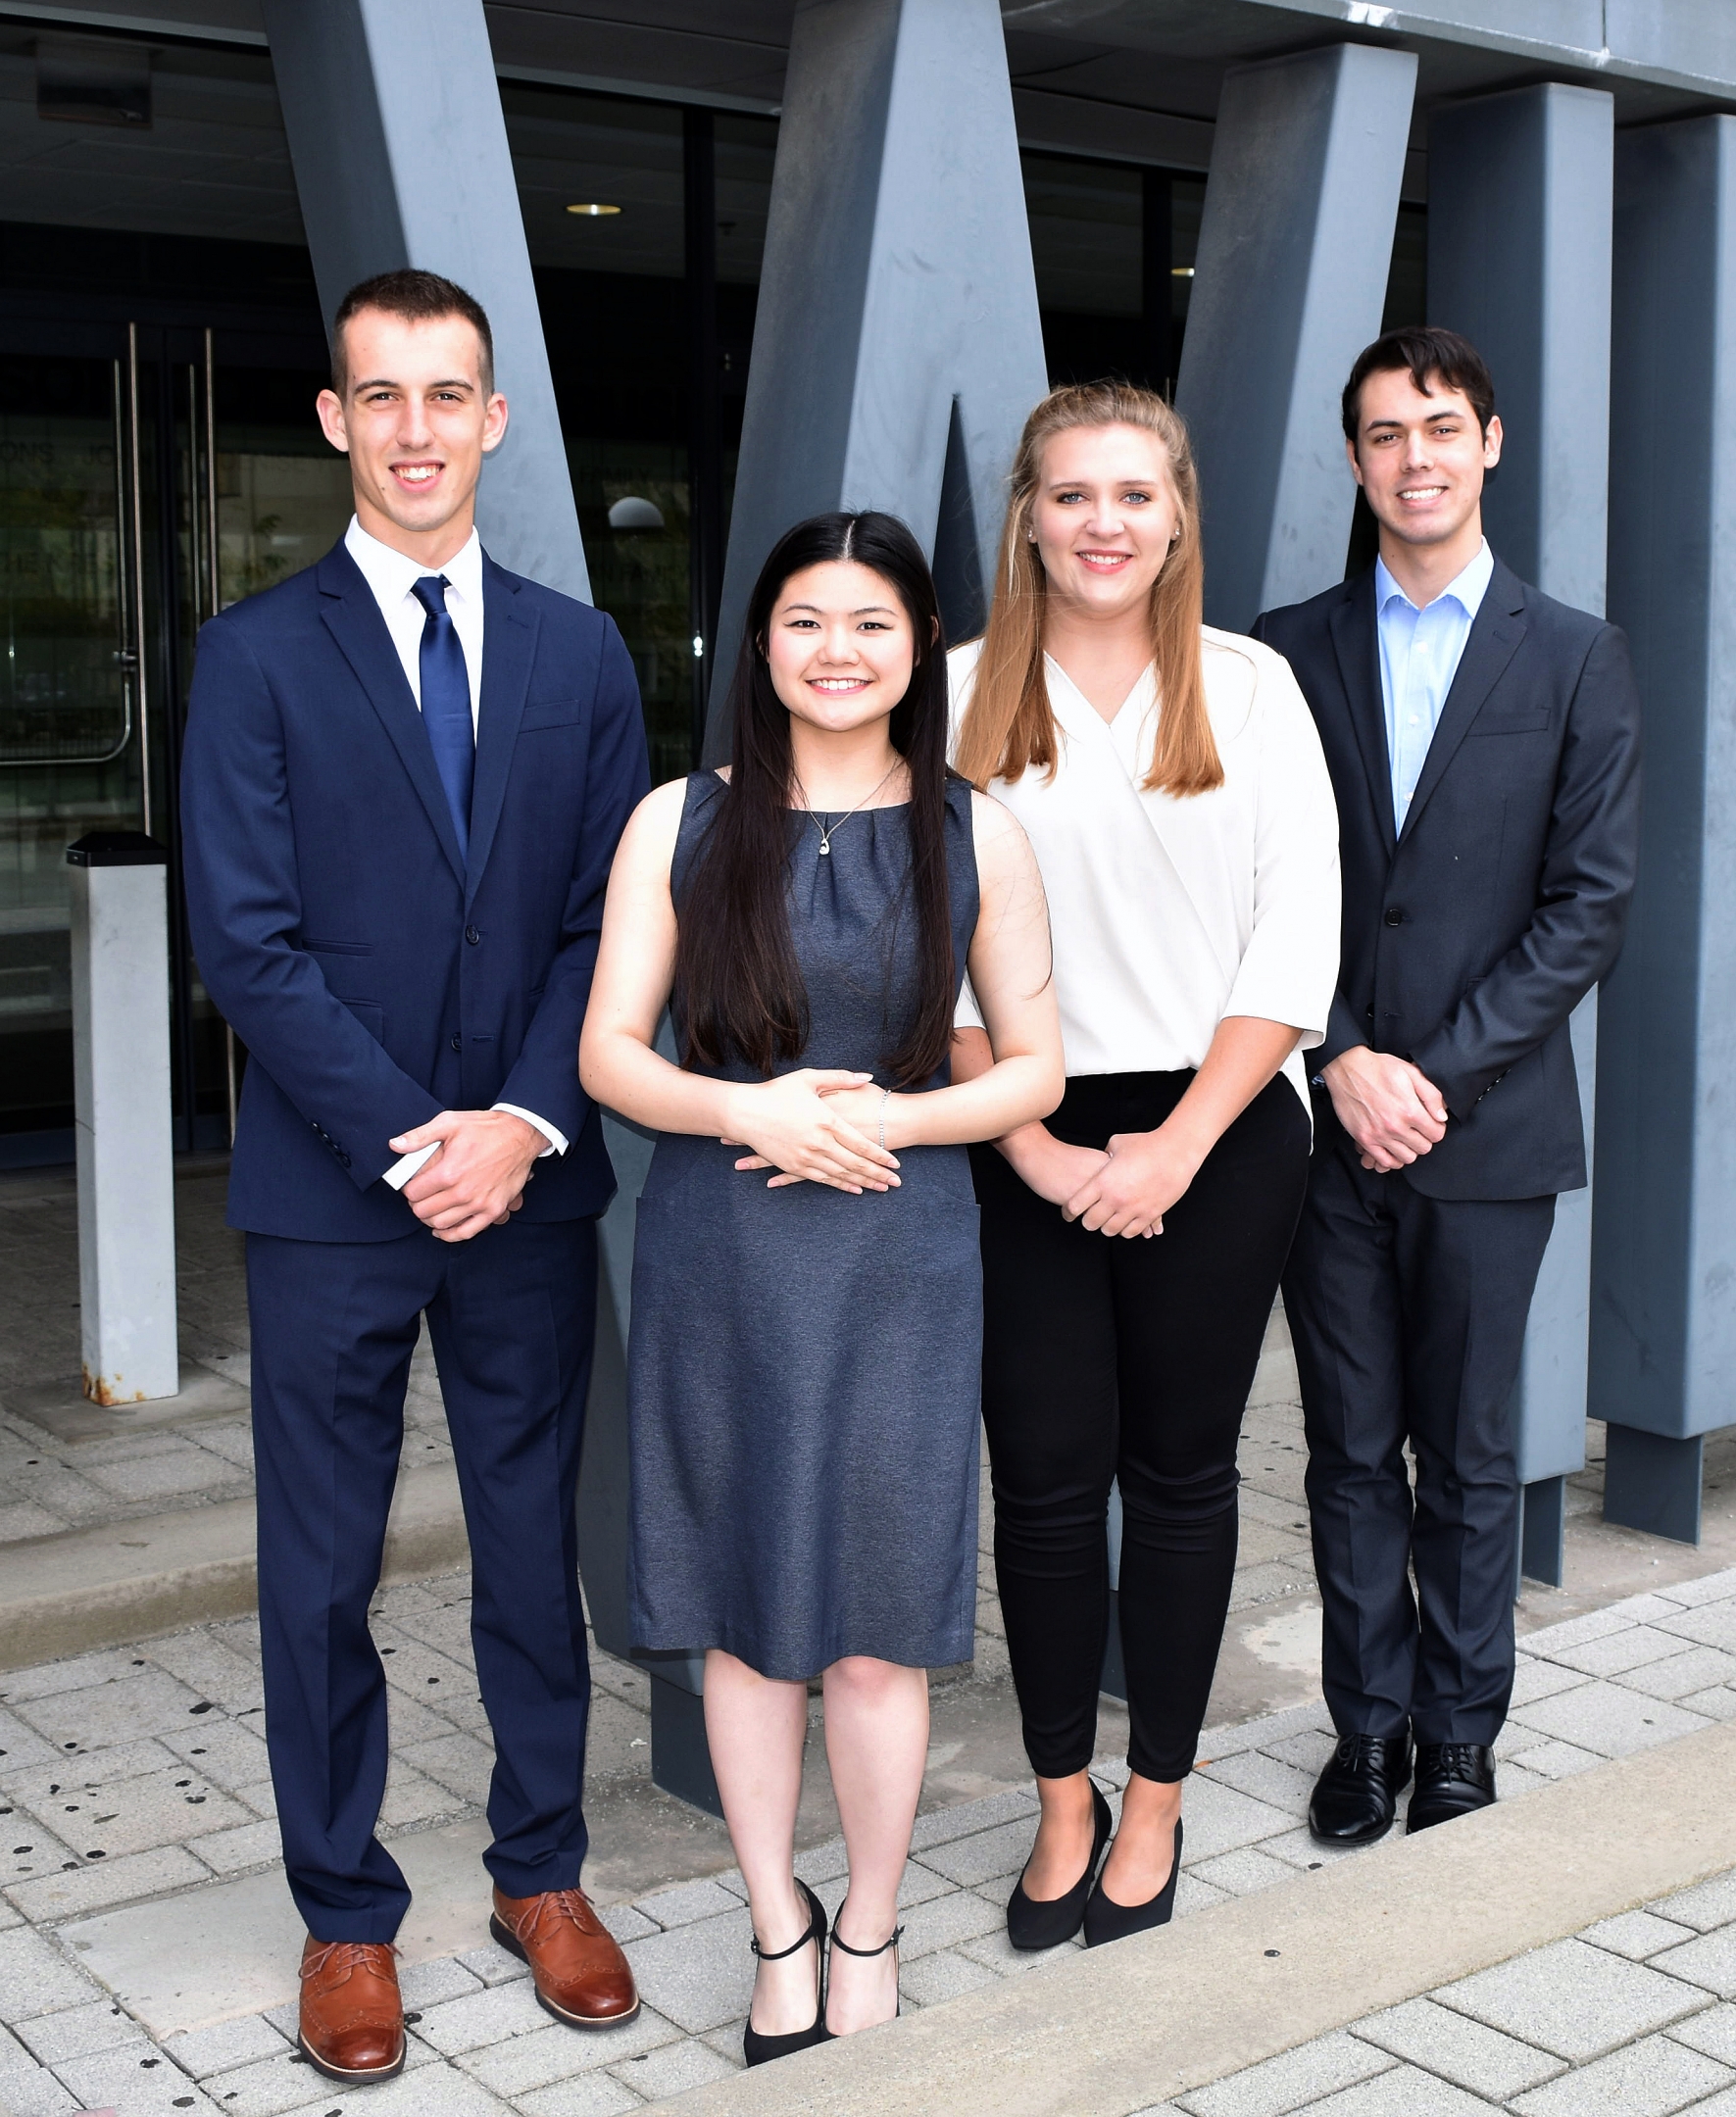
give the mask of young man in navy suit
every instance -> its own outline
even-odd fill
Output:
[[[1263,615],[1255,631],[1289,660],[1317,723],[1339,806],[1343,885],[1342,966],[1324,1044],[1314,1055],[1315,1143],[1308,1194],[1282,1289],[1298,1360],[1309,1451],[1307,1483],[1323,1617],[1323,1689],[1340,1739],[1311,1800],[1310,1826],[1322,1844],[1364,1844],[1384,1835],[1415,1768],[1407,1828],[1427,1828],[1494,1801],[1494,1746],[1512,1692],[1519,1495],[1511,1403],[1530,1302],[1560,1193],[1588,1181],[1568,1017],[1616,958],[1639,851],[1639,700],[1621,632],[1524,584],[1488,548],[1480,516],[1483,482],[1502,451],[1492,381],[1475,348],[1450,330],[1390,332],[1359,356],[1342,397],[1348,461],[1380,527],[1376,566],[1305,604]]]
[[[321,2072],[351,2085],[394,2076],[405,2057],[392,1942],[410,1898],[401,1871],[374,1834],[387,1767],[387,1690],[368,1623],[398,1463],[407,1371],[424,1314],[438,1364],[471,1548],[475,1666],[497,1751],[488,1808],[494,1938],[528,1962],[542,2006],[575,2027],[623,2022],[639,2004],[628,1965],[579,1889],[587,1839],[581,1804],[589,1680],[575,1550],[574,1496],[593,1332],[597,1219],[615,1187],[598,1121],[577,1081],[576,1055],[615,844],[649,781],[639,700],[630,659],[609,618],[490,562],[472,522],[481,463],[507,430],[486,317],[460,287],[410,270],[354,288],[334,320],[332,387],[318,402],[326,438],[350,457],[356,515],[343,540],[314,567],[224,612],[202,630],[186,738],[182,798],[189,911],[202,979],[250,1053],[235,1139],[227,1218],[247,1234],[267,1732],[290,1890],[309,1930],[302,1965],[301,2049]]]

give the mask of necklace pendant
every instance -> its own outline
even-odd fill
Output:
[[[829,856],[829,840],[822,838],[819,845],[819,852],[820,856],[825,857]]]

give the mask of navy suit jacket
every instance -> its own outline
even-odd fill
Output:
[[[568,1136],[568,1154],[537,1161],[521,1208],[527,1220],[556,1221],[600,1213],[615,1188],[598,1117],[577,1080],[577,1045],[594,967],[607,878],[621,827],[649,782],[635,671],[613,621],[591,609],[483,560],[484,646],[468,869],[416,701],[372,590],[341,543],[313,567],[221,614],[202,628],[185,740],[181,805],[188,910],[201,980],[249,1052],[231,1169],[228,1223],[253,1232],[327,1242],[389,1240],[416,1230],[410,1205],[379,1178],[397,1159],[387,1142],[447,1108],[484,1108],[501,1100],[536,1112]]]
[[[1262,615],[1254,633],[1288,659],[1316,720],[1339,808],[1343,879],[1342,967],[1324,1043],[1311,1060],[1315,1070],[1358,1044],[1407,1057],[1436,1085],[1451,1115],[1445,1138],[1402,1173],[1422,1194],[1444,1200],[1517,1200],[1581,1187],[1586,1181],[1583,1130],[1567,1017],[1615,961],[1636,871],[1639,823],[1639,702],[1624,635],[1615,627],[1541,594],[1497,559],[1401,830],[1395,830],[1371,570],[1312,600]],[[1343,1135],[1315,1098],[1324,1139]]]

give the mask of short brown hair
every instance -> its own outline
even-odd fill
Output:
[[[372,276],[352,286],[340,302],[333,320],[331,340],[332,388],[341,399],[347,392],[347,364],[344,332],[348,321],[363,310],[376,310],[412,322],[430,321],[457,316],[472,324],[480,342],[482,386],[486,395],[493,389],[493,339],[487,316],[475,298],[454,282],[436,273],[417,269],[400,269]]]
[[[1473,345],[1458,333],[1437,326],[1404,326],[1385,333],[1362,352],[1354,365],[1342,395],[1343,432],[1354,446],[1358,438],[1361,389],[1370,374],[1408,369],[1418,392],[1434,395],[1432,384],[1463,393],[1477,416],[1480,427],[1485,433],[1496,409],[1494,385],[1488,368]]]

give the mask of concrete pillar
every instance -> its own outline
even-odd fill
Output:
[[[1417,60],[1410,52],[1341,44],[1228,72],[1218,110],[1176,398],[1193,433],[1204,494],[1207,620],[1242,632],[1262,611],[1308,599],[1343,576],[1355,491],[1343,462],[1339,406],[1343,383],[1357,353],[1379,332],[1412,113]]]
[[[170,1043],[166,847],[137,832],[96,832],[69,847],[83,1394],[97,1404],[116,1405],[175,1396],[178,1388]]]
[[[794,521],[830,509],[874,507],[903,517],[933,557],[949,637],[965,638],[980,624],[1005,505],[1005,479],[1023,420],[1047,384],[1001,17],[993,0],[799,0],[792,34],[736,482],[706,752],[713,763],[727,757],[729,735],[720,712],[739,644],[742,608],[768,550]]]
[[[1610,1423],[1605,1518],[1689,1542],[1699,1541],[1703,1435],[1736,1420],[1736,1138],[1728,1116],[1736,1085],[1736,373],[1727,355],[1736,338],[1736,117],[1709,116],[1624,132],[1616,150],[1609,614],[1629,632],[1646,712],[1646,780],[1640,875],[1622,957],[1604,988],[1599,1049],[1597,1190],[1592,1277],[1591,1407]]]
[[[327,326],[346,289],[375,272],[411,266],[448,275],[473,295],[489,315],[495,341],[497,384],[510,401],[510,431],[484,472],[478,500],[479,534],[491,555],[507,567],[588,602],[590,589],[481,0],[263,0],[266,25],[302,212]]]
[[[1434,116],[1429,134],[1428,310],[1432,321],[1460,331],[1479,347],[1494,374],[1504,430],[1503,462],[1485,491],[1485,521],[1491,545],[1518,573],[1563,603],[1603,615],[1607,557],[1613,104],[1607,92],[1550,83],[1446,106]],[[1563,1579],[1565,1477],[1584,1465],[1593,1196],[1589,1188],[1562,1196],[1534,1296],[1514,1403],[1524,1504],[1520,1562],[1523,1573],[1557,1586]],[[1571,1029],[1589,1157],[1593,1148],[1598,1000],[1594,991],[1576,1010]]]

